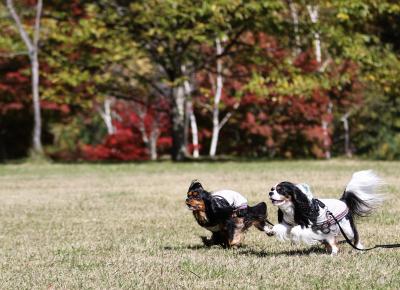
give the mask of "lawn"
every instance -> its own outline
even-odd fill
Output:
[[[186,209],[184,202],[187,189],[192,179],[199,178],[207,189],[230,188],[243,193],[251,204],[267,200],[267,190],[278,181],[308,182],[318,197],[339,197],[354,171],[372,168],[388,183],[385,189],[387,199],[383,207],[370,217],[358,221],[361,238],[366,247],[378,243],[400,243],[400,162],[382,162],[334,160],[327,161],[188,163],[178,164],[166,162],[116,165],[84,164],[75,165],[43,164],[0,165],[0,289],[83,289],[142,288],[163,289],[189,288],[204,289],[260,288],[273,289],[400,289],[400,249],[379,249],[364,253],[358,253],[345,244],[341,244],[339,256],[331,257],[320,246],[312,247],[279,242],[254,229],[249,230],[242,248],[226,250],[218,247],[203,248],[199,236],[209,234],[197,225],[190,211]],[[276,209],[267,201],[270,219],[276,223]]]

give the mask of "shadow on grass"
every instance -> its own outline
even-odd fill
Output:
[[[173,246],[164,246],[163,249],[165,250],[169,250],[173,251],[178,250],[191,250],[210,249],[217,249],[228,250],[232,250],[232,249],[228,249],[221,247],[223,246],[216,245],[210,246],[206,246],[202,244],[197,244],[199,245],[191,245]],[[245,249],[249,247],[246,245],[241,245],[234,248],[233,249]]]
[[[303,256],[313,254],[327,254],[327,252],[325,249],[318,247],[310,247],[312,248],[301,250],[292,250],[277,252],[268,252],[264,251],[248,250],[238,252],[238,254],[243,255],[254,255],[258,257],[262,257],[281,256]]]
[[[168,251],[191,250],[209,250],[213,249],[230,250],[235,250],[236,255],[242,255],[249,256],[251,255],[259,257],[285,256],[306,256],[312,254],[316,254],[327,255],[329,254],[325,248],[316,246],[305,249],[287,250],[279,252],[268,252],[263,250],[259,251],[252,249],[247,245],[242,245],[230,249],[226,249],[221,246],[215,245],[210,247],[200,244],[196,245],[192,245],[172,246],[164,246],[163,249]],[[345,243],[345,241],[340,241],[339,244]]]

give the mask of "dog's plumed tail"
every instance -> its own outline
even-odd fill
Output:
[[[341,198],[347,205],[350,211],[353,216],[361,216],[359,217],[367,216],[376,208],[381,205],[384,199],[382,194],[380,194],[380,190],[384,182],[371,170],[365,170],[363,171],[359,171],[354,173],[343,194]]]

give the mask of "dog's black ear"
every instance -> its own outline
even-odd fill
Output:
[[[282,223],[283,221],[283,213],[281,209],[278,209],[278,223]]]
[[[293,195],[292,195],[294,203],[301,207],[302,205],[306,209],[309,207],[310,201],[306,195],[299,189],[295,186],[294,185],[293,191]]]
[[[266,218],[267,216],[267,206],[265,202],[261,202],[257,204],[256,205],[251,207],[251,206],[248,207],[248,211],[249,215],[254,216],[252,217]]]
[[[293,189],[292,201],[294,205],[295,209],[294,219],[296,223],[302,226],[303,227],[309,226],[311,223],[315,223],[317,219],[319,212],[314,210],[314,209],[311,202],[307,196],[296,186],[294,186]]]
[[[192,181],[190,186],[189,187],[188,192],[195,191],[197,191],[204,190],[200,182],[196,179]]]
[[[234,209],[225,199],[219,198],[212,198],[210,202],[211,207],[210,208],[213,215],[217,220],[223,220],[229,217],[233,213]]]

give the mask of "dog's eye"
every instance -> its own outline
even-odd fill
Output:
[[[272,186],[271,191],[274,191],[276,189],[273,187]]]

